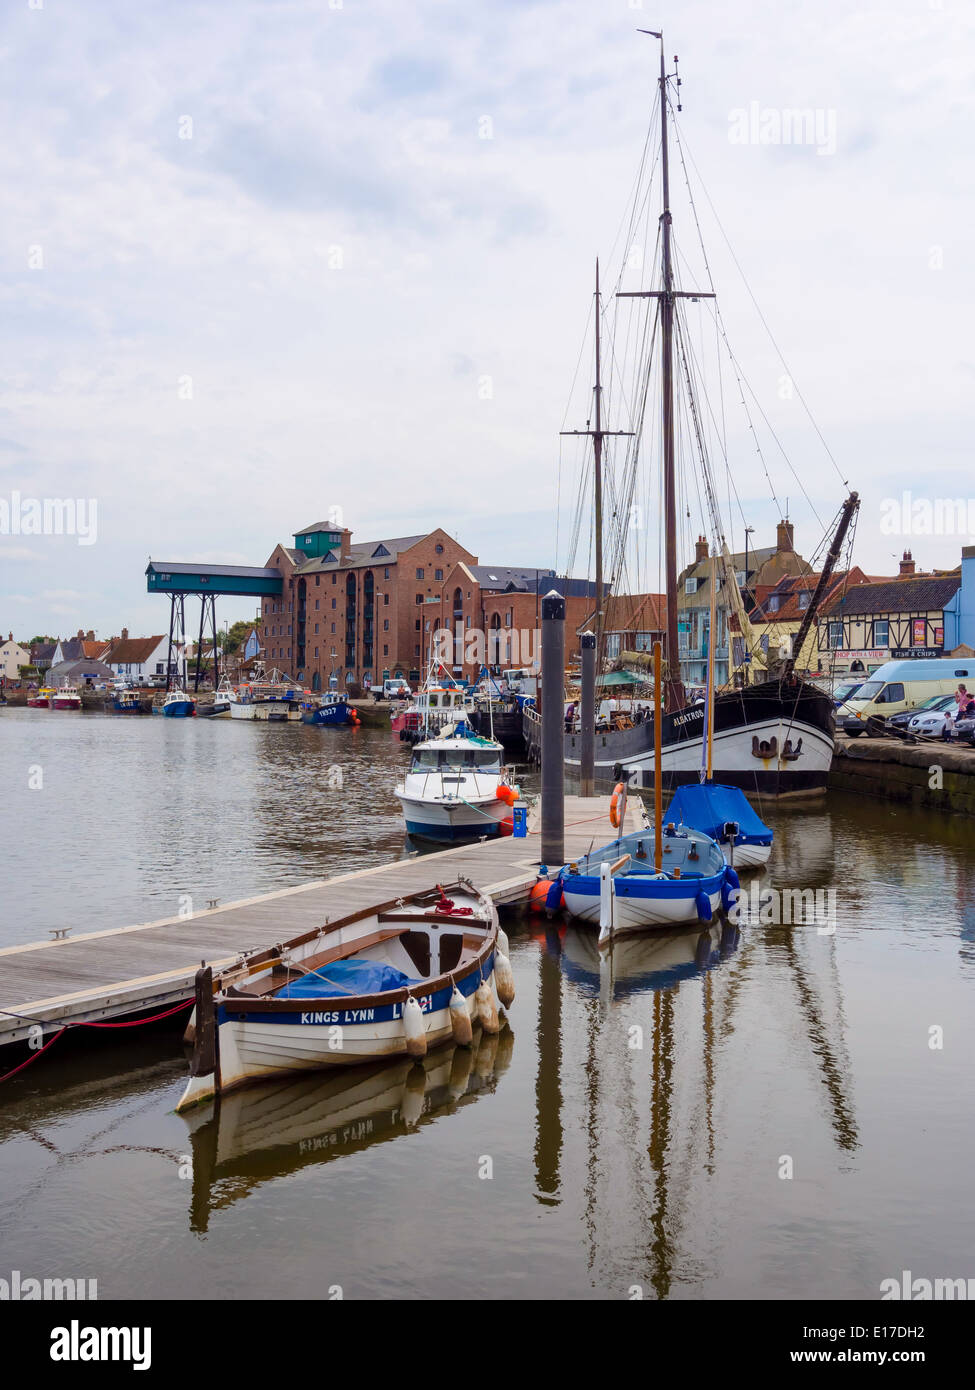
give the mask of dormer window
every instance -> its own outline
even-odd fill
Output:
[[[698,579],[695,577],[688,577],[685,581],[685,594],[696,594],[698,587]]]

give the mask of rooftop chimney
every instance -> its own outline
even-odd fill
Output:
[[[709,558],[709,545],[705,536],[699,535],[696,542],[695,553],[695,563],[700,563]]]
[[[341,553],[341,560],[345,561],[351,558],[351,530],[348,528],[342,528]]]
[[[902,576],[915,575],[915,563],[912,557],[912,552],[909,550],[905,550],[899,567],[899,574]]]
[[[127,640],[129,636],[128,628],[122,627],[120,636],[121,640]]]
[[[794,548],[793,542],[794,532],[793,524],[786,519],[779,521],[777,528],[777,538],[776,543],[778,552],[792,552]]]

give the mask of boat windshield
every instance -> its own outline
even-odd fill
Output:
[[[422,771],[440,770],[454,768],[500,771],[500,755],[498,750],[469,750],[461,749],[445,750],[424,749],[414,752],[413,770]]]

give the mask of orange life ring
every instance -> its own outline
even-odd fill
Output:
[[[621,821],[620,804],[621,800],[625,805],[626,789],[624,782],[618,782],[613,791],[610,806],[609,817],[611,825],[615,828],[619,828]]]

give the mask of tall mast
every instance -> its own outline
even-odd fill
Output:
[[[677,556],[673,376],[673,333],[674,311],[669,182],[667,79],[663,40],[661,35],[659,90],[660,102],[662,154],[661,161],[662,185],[662,262],[663,280],[661,300],[662,358],[662,413],[665,534],[665,572],[667,603],[668,708],[673,711],[685,703],[679,663],[677,600]]]
[[[670,208],[667,85],[668,81],[662,32],[640,30],[660,40],[659,94],[661,125],[662,212],[660,217],[662,253],[662,284],[660,290],[629,292],[620,292],[619,297],[657,298],[660,307],[661,329],[661,354],[665,559],[665,580],[667,607],[666,655],[668,671],[666,706],[669,712],[677,709],[684,703],[685,695],[680,672],[677,605],[678,597],[673,362],[675,300],[681,298],[714,298],[713,292],[680,291],[674,290],[671,242],[671,212]]]
[[[597,257],[596,263],[595,296],[595,431],[593,436],[594,456],[594,527],[595,531],[596,639],[596,664],[597,674],[601,672],[604,625],[602,487],[601,375],[601,304],[599,274],[599,261]]]
[[[601,302],[599,272],[599,262],[597,257],[595,288],[595,395],[594,429],[562,431],[563,435],[583,435],[593,438],[594,460],[594,503],[596,612],[595,617],[597,678],[601,671],[604,620],[602,456],[603,439],[610,435],[632,435],[632,431],[606,430],[602,429],[601,392]]]

